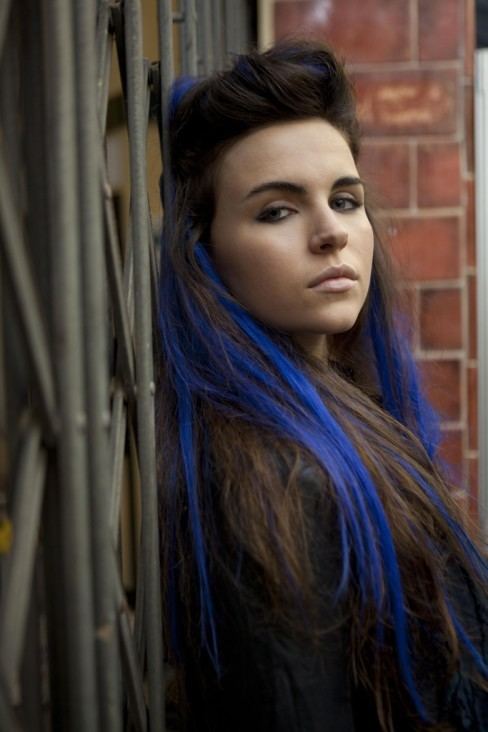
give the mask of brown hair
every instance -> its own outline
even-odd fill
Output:
[[[430,655],[430,673],[439,674],[431,683],[443,689],[460,662],[459,641],[446,600],[446,587],[459,572],[469,588],[479,583],[450,520],[467,527],[438,464],[428,454],[421,438],[415,404],[407,405],[400,421],[384,408],[377,367],[366,325],[370,295],[353,330],[331,338],[329,366],[293,347],[282,335],[274,335],[316,387],[331,414],[344,431],[372,477],[388,520],[397,555],[414,650],[420,665]],[[297,606],[308,608],[314,631],[312,641],[324,633],[318,614],[320,602],[313,546],[310,542],[310,513],[304,500],[303,474],[311,470],[321,497],[312,514],[330,530],[336,493],[330,476],[305,449],[263,427],[258,429],[241,414],[231,420],[200,393],[195,427],[197,455],[211,461],[213,480],[211,487],[201,482],[199,500],[211,509],[203,532],[209,565],[255,602],[254,586],[259,586],[260,610],[293,633],[300,633],[302,623],[297,622]],[[176,218],[176,228],[167,246],[166,265],[218,330],[237,342],[243,339],[204,276],[195,258],[196,242],[207,243],[214,210],[214,170],[220,154],[233,141],[252,130],[283,121],[316,117],[323,118],[343,133],[356,160],[359,153],[359,129],[352,89],[342,66],[330,50],[319,44],[303,43],[283,44],[265,52],[237,57],[231,69],[198,82],[185,91],[173,111],[170,130]],[[195,568],[186,514],[188,510],[182,467],[172,465],[172,456],[178,453],[178,409],[174,380],[163,358],[160,374],[159,424],[162,486],[172,477],[179,488],[171,510],[164,489],[161,504],[164,580],[168,584],[175,550],[179,558],[179,596],[187,609],[187,642],[194,642]],[[373,606],[361,609],[357,591],[351,583],[344,609],[350,627],[352,670],[357,680],[373,691],[382,730],[392,730],[392,705],[397,696],[415,717],[394,653],[391,629],[385,628],[387,641],[379,651],[375,641],[378,614]],[[398,301],[391,264],[380,238],[376,234],[373,273],[383,307],[385,346],[395,327],[394,316]],[[235,577],[235,560],[241,551],[249,560],[250,576]],[[428,484],[446,507],[446,513],[440,512],[422,486]],[[175,545],[169,548],[168,533],[176,524]],[[470,526],[471,542],[482,551]],[[375,229],[374,215],[367,211]],[[427,642],[429,654],[421,652]],[[447,729],[439,724],[430,729]]]

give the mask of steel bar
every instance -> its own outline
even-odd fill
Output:
[[[114,322],[118,348],[118,357],[120,365],[120,373],[127,395],[131,400],[135,399],[135,372],[133,342],[131,337],[130,318],[127,303],[127,295],[124,289],[124,278],[120,256],[120,246],[118,240],[117,230],[111,189],[107,181],[104,186],[105,204],[104,208],[105,214],[105,228],[106,264]],[[106,181],[106,171],[103,176]]]
[[[234,11],[231,8],[231,12],[235,13],[235,21],[234,28],[235,32],[234,39],[234,47],[230,50],[234,53],[243,53],[248,46],[249,38],[249,24],[247,2],[244,0],[239,0]]]
[[[5,478],[6,464],[8,460],[9,450],[6,436],[10,422],[8,417],[7,400],[7,396],[9,383],[6,365],[6,354],[7,344],[4,319],[0,317],[0,450],[2,450],[2,462],[0,465],[0,509],[3,509],[7,503],[7,482]],[[5,295],[4,294],[5,282],[4,271],[0,266],[0,312],[4,310]],[[2,563],[0,560],[0,592],[2,584]]]
[[[197,23],[196,21],[197,43],[197,72],[198,76],[207,74],[206,65],[206,50],[205,27],[203,21],[204,10],[203,7],[203,0],[195,0]]]
[[[132,225],[132,211],[129,216],[129,241],[125,251],[123,274],[123,284],[124,294],[128,315],[130,332],[134,334],[134,254],[130,239],[131,239]],[[134,375],[136,372],[136,368],[134,364]],[[137,348],[137,343],[135,342],[135,348]],[[137,389],[137,384],[135,388]]]
[[[0,58],[2,57],[7,29],[9,17],[11,6],[11,0],[3,0],[0,6]]]
[[[131,629],[130,613],[121,580],[117,570],[117,556],[114,549],[110,553],[110,559],[113,565],[113,570],[115,581],[114,605],[117,617],[117,624],[121,654],[121,669],[124,680],[124,688],[126,693],[131,719],[137,732],[147,732],[147,712],[145,702],[143,668],[139,662],[134,645],[134,638]]]
[[[7,732],[23,732],[21,729],[20,724],[17,717],[12,709],[5,685],[0,674],[0,730]]]
[[[42,521],[42,560],[46,638],[48,651],[48,688],[49,714],[53,731],[64,730],[70,731],[70,722],[68,718],[70,709],[69,698],[69,677],[66,671],[67,666],[69,629],[66,622],[65,599],[60,589],[63,585],[63,562],[62,509],[59,498],[58,469],[52,454],[48,460]]]
[[[2,146],[5,166],[9,177],[11,194],[17,211],[22,210],[25,204],[23,186],[21,156],[21,136],[19,136],[19,122],[18,113],[20,97],[20,70],[21,64],[20,41],[20,24],[21,20],[18,5],[13,5],[11,11],[8,26],[8,41],[5,45],[1,59],[0,72],[0,124],[2,131]]]
[[[488,332],[486,324],[486,314],[488,310],[488,216],[486,206],[488,191],[488,142],[486,133],[488,124],[488,49],[480,49],[476,51],[475,76],[475,142],[477,179],[476,190],[476,248],[478,285],[477,290],[477,310],[479,314],[477,326],[478,360],[478,421],[479,461],[479,499],[480,521],[485,537],[488,536]]]
[[[147,732],[147,712],[146,708],[143,681],[143,668],[140,664],[134,646],[134,639],[131,626],[130,614],[120,576],[116,572],[115,591],[115,602],[118,624],[118,629],[121,652],[122,671],[131,720],[136,728],[136,732]],[[117,558],[114,550],[110,555],[115,569],[117,565]]]
[[[142,60],[142,27],[141,10],[137,0],[127,0],[126,7],[127,93],[129,130],[131,143],[130,148],[130,170],[132,195],[131,239],[134,255],[134,287],[137,401],[137,435],[140,458],[142,511],[141,550],[144,557],[144,587],[145,599],[144,608],[149,700],[149,717],[151,729],[164,731],[164,674],[162,632],[162,614],[160,582],[157,485],[156,480],[153,359],[150,290],[147,286],[149,278],[149,254],[147,244],[147,199],[145,157],[147,123],[145,101],[145,85],[147,81]]]
[[[127,411],[124,402],[124,395],[122,389],[117,385],[113,396],[112,421],[110,443],[111,467],[111,502],[109,516],[109,522],[111,531],[113,547],[118,548],[121,494],[124,462],[124,452],[126,440],[127,420]]]
[[[11,516],[14,529],[14,541],[6,561],[4,582],[0,604],[0,661],[2,673],[11,698],[19,704],[18,679],[25,635],[27,615],[33,582],[33,575],[38,538],[46,465],[46,458],[44,450],[41,446],[41,433],[38,425],[31,425],[25,436],[18,462],[18,471],[15,477],[12,491],[13,501]]]
[[[112,37],[110,32],[111,18],[111,5],[110,0],[99,0],[96,30],[96,58],[98,63],[97,70],[97,104],[100,127],[102,131],[106,129],[106,123],[109,95],[109,85],[111,64],[112,46]]]
[[[39,555],[37,555],[33,579],[26,625],[23,657],[21,666],[20,683],[22,692],[21,708],[20,712],[22,727],[30,732],[44,732],[45,726],[43,711],[43,705],[42,692],[44,669],[41,644],[41,628],[43,608],[40,602],[39,581]]]
[[[51,360],[49,354],[48,343],[41,314],[42,310],[31,270],[17,210],[12,196],[2,153],[0,152],[0,226],[2,230],[0,241],[0,250],[3,254],[6,271],[11,283],[11,290],[16,303],[34,378],[40,399],[40,404],[47,434],[52,436],[56,430],[54,385]]]
[[[134,648],[132,634],[131,635],[129,620],[126,612],[122,611],[119,615],[119,629],[121,648],[122,662],[122,666],[127,694],[130,713],[132,721],[137,732],[146,732],[147,727],[146,714],[146,710],[144,700],[144,692],[142,684],[142,674]]]
[[[158,339],[158,322],[157,317],[159,297],[159,282],[158,267],[154,242],[154,234],[151,213],[148,204],[147,209],[147,215],[148,247],[150,262],[150,274],[151,298],[154,328],[153,333],[154,339]]]
[[[140,547],[136,547],[136,554],[135,559],[136,565],[136,587],[135,604],[134,627],[133,635],[137,655],[141,666],[144,666],[145,649],[144,644],[144,559]],[[129,421],[128,430],[129,454],[129,460],[132,491],[137,494],[140,490],[140,473],[139,462],[135,432],[132,423]],[[136,531],[140,532],[140,528],[137,515],[133,523],[136,525]]]
[[[233,0],[224,0],[224,26],[225,48],[226,55],[238,52],[238,38],[239,32],[238,28],[239,12],[239,7],[240,3]]]
[[[212,6],[212,12],[213,30],[214,34],[213,41],[215,67],[218,69],[222,69],[225,61],[224,36],[224,13],[223,0],[211,0]]]
[[[249,3],[245,0],[242,1],[242,19],[241,48],[241,52],[246,53],[252,46],[257,44],[257,36],[256,38],[257,30],[253,26],[253,8],[251,3]]]
[[[197,23],[199,35],[198,43],[199,57],[201,69],[204,74],[209,74],[213,72],[215,68],[214,59],[214,54],[211,9],[207,0],[197,0]]]
[[[196,75],[197,71],[197,21],[195,0],[181,0],[183,8],[184,19],[182,24],[180,25],[182,41],[182,65],[184,74]]]
[[[44,4],[44,22],[43,35],[46,58],[46,80],[49,120],[47,127],[47,142],[50,157],[49,186],[50,233],[53,258],[53,286],[56,297],[54,312],[54,337],[60,424],[58,447],[59,494],[63,553],[63,585],[67,648],[65,669],[69,678],[68,717],[69,730],[76,732],[95,732],[99,729],[94,638],[94,621],[88,485],[86,459],[86,421],[82,369],[84,361],[82,334],[81,301],[79,267],[80,257],[76,144],[76,116],[72,5],[62,0],[50,0]]]
[[[158,15],[160,66],[160,83],[161,87],[160,96],[160,129],[163,163],[163,193],[164,224],[167,236],[171,236],[172,226],[172,192],[171,169],[171,157],[168,126],[169,118],[169,97],[171,85],[174,79],[174,57],[172,27],[172,13],[171,0],[158,0]]]
[[[22,5],[23,18],[21,40],[22,53],[21,76],[21,117],[23,121],[23,163],[26,194],[26,209],[24,213],[26,246],[30,258],[31,270],[35,274],[36,288],[43,307],[42,313],[45,330],[46,347],[50,349],[49,355],[52,361],[52,308],[53,292],[51,277],[51,253],[49,243],[49,232],[48,209],[46,202],[46,186],[48,162],[48,152],[46,148],[46,99],[44,79],[44,56],[42,42],[42,35],[39,30],[42,26],[42,8],[38,0],[23,0]],[[37,390],[31,390],[34,398],[39,401]]]
[[[151,291],[151,295],[150,300],[152,308],[151,313],[151,321],[153,325],[153,336],[157,338],[157,315],[159,296],[157,263],[154,242],[154,235],[149,198],[146,196],[146,208],[147,224],[146,229],[148,237],[149,267],[149,272]],[[146,90],[146,101],[145,105],[146,111],[146,127],[149,125],[151,117],[151,87],[153,75],[153,69],[145,59],[144,64],[144,75],[146,79],[145,92]],[[156,328],[156,335],[154,332]]]
[[[91,519],[94,583],[94,598],[96,633],[98,699],[101,728],[107,732],[118,732],[122,726],[116,621],[113,599],[115,581],[110,560],[111,539],[109,527],[110,486],[109,445],[109,388],[107,331],[105,321],[107,309],[106,302],[102,191],[100,183],[100,133],[96,99],[97,80],[95,35],[96,21],[96,0],[76,0],[74,18],[74,42],[76,63],[78,139],[79,198],[80,206],[80,237],[83,271],[83,294],[87,423],[88,470],[91,493]]]
[[[136,573],[136,598],[134,624],[134,631],[133,633],[136,652],[141,666],[144,666],[145,653],[144,636],[145,605],[144,566],[144,558],[140,550],[136,557],[137,566]]]

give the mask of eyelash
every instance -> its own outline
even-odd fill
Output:
[[[270,206],[260,213],[256,220],[266,223],[278,223],[288,218],[297,211],[287,206]],[[338,211],[351,211],[360,207],[362,204],[355,199],[347,196],[339,196],[334,198],[331,204],[332,206],[339,201],[349,204],[343,208],[334,208]],[[273,218],[273,214],[280,211],[288,211],[290,215],[282,216],[278,218]]]
[[[291,216],[296,211],[286,206],[270,206],[260,213],[256,220],[266,223],[277,223],[289,217],[287,216],[281,216],[278,218],[273,218],[272,216],[275,212],[284,211],[288,211]]]
[[[344,208],[335,209],[344,211],[353,210],[360,207],[361,203],[355,199],[350,197],[344,196],[339,196],[333,200],[332,204],[338,201],[348,202],[346,203],[351,204]]]

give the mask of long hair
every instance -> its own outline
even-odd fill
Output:
[[[335,597],[350,615],[352,667],[357,678],[372,689],[383,729],[391,727],[389,688],[397,688],[420,720],[429,721],[424,701],[416,683],[416,655],[426,638],[437,638],[446,684],[465,656],[473,662],[481,682],[488,670],[475,638],[470,637],[448,580],[452,566],[459,569],[468,584],[485,592],[488,575],[485,554],[458,510],[437,458],[438,421],[422,392],[404,324],[396,309],[391,264],[376,231],[370,290],[357,322],[350,332],[328,338],[328,364],[304,353],[285,334],[274,332],[251,316],[228,291],[214,267],[209,231],[214,213],[215,164],[228,145],[250,131],[278,122],[320,117],[342,132],[356,161],[359,151],[359,131],[352,89],[342,67],[330,50],[319,44],[300,42],[236,57],[231,69],[202,80],[182,80],[173,87],[171,122],[171,173],[174,191],[173,227],[162,235],[160,329],[162,342],[158,410],[164,581],[168,642],[174,659],[187,641],[204,647],[218,670],[219,650],[213,578],[218,571],[244,593],[242,557],[250,561],[264,594],[263,607],[281,623],[296,625],[296,608],[316,608],[318,595],[300,482],[304,470],[313,469],[327,505],[332,506],[341,559]]]

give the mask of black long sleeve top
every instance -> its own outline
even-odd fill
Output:
[[[341,607],[332,602],[330,590],[336,585],[339,562],[338,542],[333,531],[324,531],[313,473],[304,472],[301,482],[308,506],[319,580],[325,589],[323,612],[329,632],[325,633],[318,648],[269,623],[228,584],[217,581],[214,587],[217,606],[221,675],[217,677],[210,661],[202,650],[197,657],[188,656],[185,663],[187,732],[372,732],[381,730],[371,692],[353,683],[349,660],[349,629],[347,621],[341,622]],[[488,694],[472,682],[468,668],[461,667],[448,689],[440,697],[431,673],[417,680],[420,692],[430,700],[430,716],[456,732],[488,732]],[[454,580],[459,608],[463,608],[463,622],[479,636],[486,662],[488,658],[486,606],[460,574]],[[399,700],[393,703],[394,732],[411,732],[418,729],[408,711]]]

